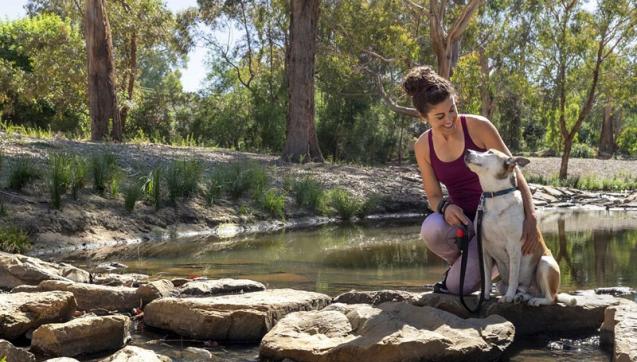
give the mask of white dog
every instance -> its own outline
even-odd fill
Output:
[[[485,300],[489,298],[492,283],[490,271],[494,262],[496,263],[502,282],[499,286],[500,292],[504,294],[500,302],[524,301],[533,306],[553,304],[558,302],[574,305],[575,299],[567,295],[558,295],[560,280],[560,270],[558,264],[547,247],[538,228],[538,246],[527,255],[522,255],[522,244],[521,240],[525,215],[521,193],[516,187],[515,168],[525,166],[530,161],[520,157],[513,158],[497,150],[491,149],[483,153],[469,150],[465,154],[465,162],[470,169],[478,175],[483,192],[482,242],[485,276]]]

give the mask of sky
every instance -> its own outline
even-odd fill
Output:
[[[202,86],[207,73],[204,62],[206,54],[206,50],[202,45],[198,45],[189,53],[189,60],[186,68],[180,70],[182,74],[181,79],[182,85],[185,91],[189,91],[193,92],[199,90]],[[0,0],[0,18],[5,20],[7,19],[12,20],[20,18],[26,15],[24,7],[28,0]],[[197,7],[197,0],[165,0],[166,5],[171,11],[176,12],[191,7]]]

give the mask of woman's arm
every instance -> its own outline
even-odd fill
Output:
[[[522,239],[524,243],[522,250],[524,254],[529,253],[538,241],[537,228],[537,220],[531,192],[529,187],[521,171],[516,167],[515,171],[518,188],[521,192],[524,207],[525,217]],[[495,126],[486,118],[479,116],[472,116],[477,120],[474,134],[478,136],[477,141],[483,143],[483,148],[489,149],[493,148],[512,156],[512,154],[504,143]]]

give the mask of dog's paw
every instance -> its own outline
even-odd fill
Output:
[[[538,307],[542,305],[547,304],[545,301],[545,298],[532,298],[528,301],[527,305],[535,307]]]
[[[509,295],[503,295],[499,300],[500,303],[512,303],[514,300],[515,296]]]

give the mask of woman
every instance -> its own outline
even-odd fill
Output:
[[[482,151],[492,148],[511,155],[496,129],[488,119],[477,115],[458,115],[455,102],[455,92],[449,81],[441,77],[428,66],[420,66],[410,70],[403,82],[403,88],[412,98],[413,104],[420,114],[421,118],[429,124],[431,128],[420,136],[415,145],[415,154],[422,178],[424,188],[430,207],[436,211],[428,216],[422,224],[421,236],[430,250],[445,260],[450,266],[443,281],[436,284],[433,289],[438,292],[460,293],[460,252],[455,242],[455,230],[464,224],[470,232],[469,255],[462,294],[468,294],[480,289],[480,276],[473,222],[482,191],[477,175],[469,170],[464,162],[463,155],[467,149]],[[522,240],[522,250],[524,254],[528,253],[538,241],[536,226],[537,221],[530,190],[521,172],[516,170],[517,185],[522,194],[525,213]],[[443,197],[440,183],[445,184],[449,195],[448,199]]]

